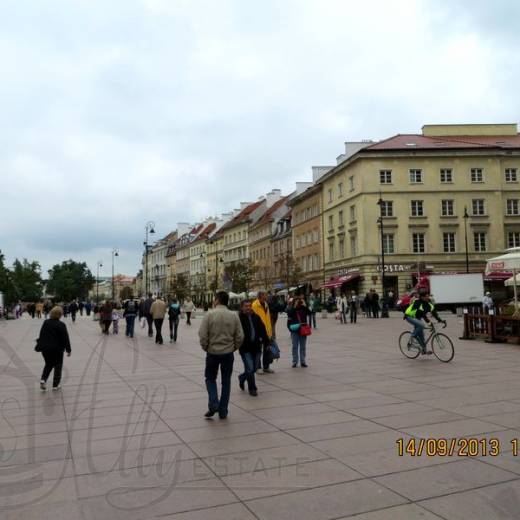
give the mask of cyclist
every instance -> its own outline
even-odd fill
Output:
[[[426,348],[424,333],[426,326],[424,322],[429,323],[428,314],[431,314],[437,321],[437,322],[446,324],[446,321],[441,318],[436,311],[435,306],[431,301],[429,291],[423,288],[419,290],[418,297],[412,301],[405,311],[404,319],[409,323],[415,327],[412,335],[420,344],[422,354],[431,355],[433,351],[428,351]]]

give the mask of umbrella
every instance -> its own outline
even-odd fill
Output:
[[[514,293],[515,309],[517,306],[517,284],[519,280],[517,278],[517,273],[520,269],[520,247],[507,249],[505,254],[489,259],[486,265],[486,274],[497,271],[502,271],[507,270],[513,272],[513,277],[506,281],[506,285],[510,286],[512,285],[514,289]]]
[[[504,285],[510,287],[515,285],[515,281],[517,286],[518,285],[520,284],[520,273],[516,275],[516,281],[514,276],[513,276],[504,281]]]

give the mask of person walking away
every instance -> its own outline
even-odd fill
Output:
[[[348,323],[347,318],[349,309],[348,308],[348,300],[345,294],[343,293],[341,297],[341,313],[342,321],[343,325]]]
[[[239,317],[235,312],[230,311],[227,307],[229,300],[229,295],[223,291],[218,291],[212,308],[204,317],[198,331],[201,348],[206,352],[205,381],[208,394],[208,410],[204,416],[209,419],[218,412],[219,419],[227,419],[234,359],[234,351],[238,350],[244,341],[244,335]],[[218,375],[219,367],[221,374],[221,394],[219,399],[216,380]]]
[[[273,337],[269,307],[267,303],[267,295],[265,291],[259,291],[256,300],[253,302],[252,307],[253,312],[261,319],[264,325],[269,342],[263,345],[262,365],[264,373],[274,373],[274,371],[269,367],[273,360],[271,352],[269,347],[273,340]]]
[[[91,303],[87,301],[85,305],[85,309],[87,317],[89,317],[91,313],[92,308],[92,304]]]
[[[433,303],[430,300],[430,295],[427,289],[419,289],[419,297],[413,300],[405,311],[404,319],[414,327],[412,334],[412,338],[416,338],[420,346],[422,354],[431,355],[432,351],[427,351],[425,342],[424,331],[427,325],[423,322],[429,323],[428,314],[432,314],[438,323],[446,323],[438,314]]]
[[[29,303],[27,307],[29,313],[32,319],[36,318],[35,317],[36,311],[36,304],[34,303]]]
[[[168,307],[169,330],[170,332],[170,343],[177,341],[178,333],[178,329],[181,311],[181,307],[177,299],[175,297],[170,303]]]
[[[153,337],[153,318],[151,312],[151,308],[154,301],[150,292],[147,299],[143,303],[143,314],[145,318],[148,325],[148,337]]]
[[[51,309],[51,305],[49,301],[48,300],[44,302],[43,306],[43,310],[44,318],[48,320],[48,316]]]
[[[356,291],[352,291],[350,295],[349,302],[350,322],[353,323],[357,323],[357,307],[358,303],[357,296],[355,292]]]
[[[256,370],[260,367],[260,363],[262,348],[262,344],[269,344],[269,340],[263,323],[259,316],[254,313],[252,309],[252,302],[249,300],[243,300],[240,305],[240,309],[239,316],[244,336],[244,339],[240,347],[239,352],[244,365],[244,372],[238,376],[240,389],[244,391],[247,380],[249,394],[253,396],[257,396],[257,388],[255,378]]]
[[[135,321],[137,313],[137,303],[133,300],[129,300],[125,303],[123,316],[124,316],[126,323],[126,328],[125,333],[126,337],[134,338],[134,333]]]
[[[308,307],[309,311],[309,325],[312,326],[315,330],[317,327],[316,321],[317,307],[318,303],[314,295],[314,293],[311,293],[309,297]]]
[[[493,309],[494,305],[494,303],[490,293],[488,290],[483,298],[483,305],[484,313],[489,315],[489,311]]]
[[[298,362],[300,362],[301,367],[307,368],[306,359],[306,348],[307,336],[301,334],[301,329],[302,325],[307,325],[307,320],[309,311],[303,298],[295,298],[293,306],[287,310],[287,315],[288,317],[287,326],[290,332],[292,345],[292,367],[294,368],[298,366]]]
[[[109,334],[110,325],[112,324],[112,310],[113,310],[111,302],[107,301],[100,307],[100,325],[103,333],[107,335]]]
[[[83,316],[84,304],[83,300],[82,302],[81,300],[78,305],[80,316]]]
[[[379,318],[379,309],[380,311],[379,304],[379,295],[373,288],[372,290],[372,300],[371,298],[372,306],[372,314],[374,318]]]
[[[118,334],[119,332],[119,321],[122,317],[121,313],[121,309],[120,305],[115,305],[112,311],[112,324],[113,334]]]
[[[370,318],[371,316],[372,307],[371,298],[371,292],[367,292],[363,301],[364,307],[364,311],[365,317],[366,317]]]
[[[42,353],[45,363],[41,377],[40,384],[40,390],[46,391],[46,382],[52,370],[54,370],[53,379],[53,390],[57,390],[60,388],[64,351],[70,358],[71,352],[71,347],[68,333],[66,325],[59,319],[63,316],[63,311],[61,307],[57,306],[52,308],[49,315],[50,317],[43,322],[37,342],[36,350]]]
[[[150,308],[150,312],[152,316],[156,331],[155,343],[161,345],[163,344],[162,331],[162,327],[167,308],[166,304],[159,295]]]
[[[43,304],[41,301],[36,304],[36,315],[38,319],[40,319],[42,318]]]
[[[194,304],[191,299],[191,298],[187,297],[184,303],[183,308],[184,313],[185,311],[186,317],[186,324],[191,327],[191,316],[192,314],[195,310],[196,309]]]
[[[76,302],[74,300],[69,306],[69,311],[71,315],[72,321],[74,323],[75,323],[77,311],[78,311],[78,306]]]

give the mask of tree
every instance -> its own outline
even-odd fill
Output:
[[[262,289],[267,290],[271,289],[272,285],[275,280],[275,276],[274,270],[272,265],[263,265],[258,267],[255,276],[255,281],[260,285]]]
[[[10,276],[14,290],[14,297],[18,300],[29,302],[34,302],[39,300],[42,295],[43,286],[41,276],[41,268],[39,263],[35,261],[29,262],[26,258],[21,262],[17,259],[13,262],[13,267]]]
[[[12,278],[12,274],[9,269],[5,266],[4,259],[4,255],[0,253],[0,290],[4,295],[4,302],[6,305],[14,302],[16,297],[13,283]]]
[[[124,286],[120,291],[119,293],[119,297],[121,300],[125,300],[132,299],[134,297],[132,288],[129,286]]]
[[[55,265],[49,271],[48,291],[59,301],[70,301],[76,298],[84,299],[87,297],[89,289],[93,287],[95,279],[85,262],[76,262],[71,259]]]
[[[189,279],[186,275],[181,273],[181,274],[176,275],[176,277],[172,284],[172,289],[177,298],[181,300],[185,298],[189,294],[190,290],[190,286]]]
[[[288,288],[292,286],[298,286],[301,273],[301,269],[294,258],[290,253],[286,253],[279,256],[279,269],[280,279],[285,285]]]
[[[236,293],[248,292],[250,289],[250,283],[258,269],[251,260],[247,259],[244,260],[231,262],[224,267],[224,278],[229,281],[232,291]]]

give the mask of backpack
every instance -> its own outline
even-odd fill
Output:
[[[136,306],[134,301],[129,301],[127,305],[127,313],[135,313],[136,311]]]

